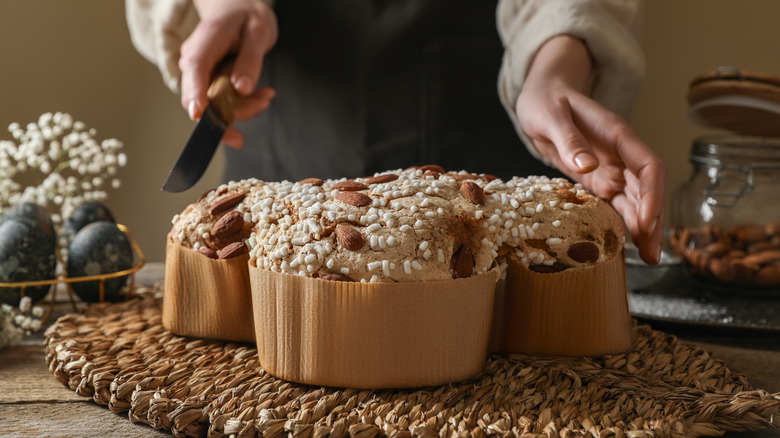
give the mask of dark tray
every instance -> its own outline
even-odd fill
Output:
[[[673,254],[663,253],[662,263],[657,266],[648,266],[639,261],[631,247],[626,248],[629,308],[632,316],[650,323],[656,323],[691,326],[716,330],[763,332],[780,333],[780,291],[719,284],[706,281],[692,276]]]

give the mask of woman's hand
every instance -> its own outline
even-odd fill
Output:
[[[647,145],[638,138],[626,121],[585,96],[591,68],[591,63],[586,47],[580,40],[567,36],[557,36],[547,41],[536,55],[516,104],[516,111],[520,125],[533,140],[537,150],[563,173],[587,187],[597,195],[607,199],[623,217],[643,260],[651,265],[659,261],[663,236],[663,213],[666,167]]]
[[[259,79],[265,54],[271,49],[277,40],[278,31],[275,13],[264,3],[257,0],[195,0],[195,6],[198,11],[201,21],[182,46],[179,67],[182,72],[181,89],[181,102],[191,119],[195,120],[200,118],[207,104],[207,91],[216,65],[229,54],[236,54],[235,63],[230,78],[232,85],[244,99],[235,109],[235,120],[245,120],[266,109],[274,95],[273,89],[266,87],[255,91],[255,87]],[[243,143],[243,136],[235,129],[231,127],[226,132],[222,141],[233,147],[240,147]]]

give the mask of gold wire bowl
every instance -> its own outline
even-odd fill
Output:
[[[67,288],[69,300],[74,311],[78,310],[76,303],[73,297],[75,293],[72,288],[71,284],[80,282],[95,281],[99,281],[99,302],[105,302],[105,281],[109,279],[126,276],[129,276],[129,288],[126,284],[127,294],[128,297],[132,295],[134,288],[135,274],[145,263],[145,257],[139,245],[126,225],[116,224],[119,229],[128,237],[134,254],[135,263],[131,268],[124,270],[111,273],[88,276],[84,276],[68,278],[66,273],[58,273],[54,279],[5,283],[0,281],[0,288],[20,288],[19,294],[21,299],[24,297],[26,288],[31,287],[61,284],[65,284]],[[46,295],[50,297],[49,305],[45,315],[42,319],[43,322],[47,321],[52,312],[55,300],[55,295],[50,288]],[[57,254],[60,264],[65,265],[59,256],[60,252],[57,249]],[[46,298],[45,296],[37,302],[43,302]]]

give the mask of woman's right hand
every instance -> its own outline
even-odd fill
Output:
[[[254,91],[262,70],[264,56],[276,43],[278,32],[276,17],[272,9],[263,2],[256,0],[195,0],[195,5],[201,20],[193,32],[182,45],[179,66],[182,73],[181,86],[181,103],[191,119],[196,120],[200,118],[207,104],[207,91],[216,65],[229,54],[235,54],[236,58],[230,80],[234,88],[244,99],[235,109],[235,120],[246,120],[267,108],[274,95],[274,89],[266,87]],[[223,142],[238,149],[243,143],[243,136],[231,126],[223,137]]]

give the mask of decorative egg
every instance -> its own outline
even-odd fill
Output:
[[[126,235],[113,223],[102,221],[98,221],[87,225],[77,232],[69,246],[69,251],[67,270],[69,278],[107,274],[129,269],[133,266],[133,254],[130,242]],[[90,302],[100,301],[100,280],[84,282],[77,282],[71,283],[73,290],[83,301]],[[118,301],[120,292],[128,276],[124,276],[104,280],[104,301]]]
[[[4,217],[0,224],[0,282],[6,283],[55,279],[56,266],[55,243],[53,233],[53,228],[47,228],[28,218],[18,216],[9,218]],[[22,288],[0,288],[0,301],[17,307],[21,299]],[[36,302],[45,297],[51,285],[24,288],[24,294]]]
[[[112,213],[104,204],[99,201],[88,201],[81,204],[76,208],[71,216],[67,219],[63,225],[62,230],[68,241],[69,241],[85,226],[94,222],[103,221],[112,223],[116,222]]]
[[[23,218],[31,220],[35,224],[42,228],[53,239],[55,239],[55,230],[53,222],[49,213],[45,208],[37,204],[25,202],[15,206],[0,217],[0,224],[10,219],[16,219]]]

